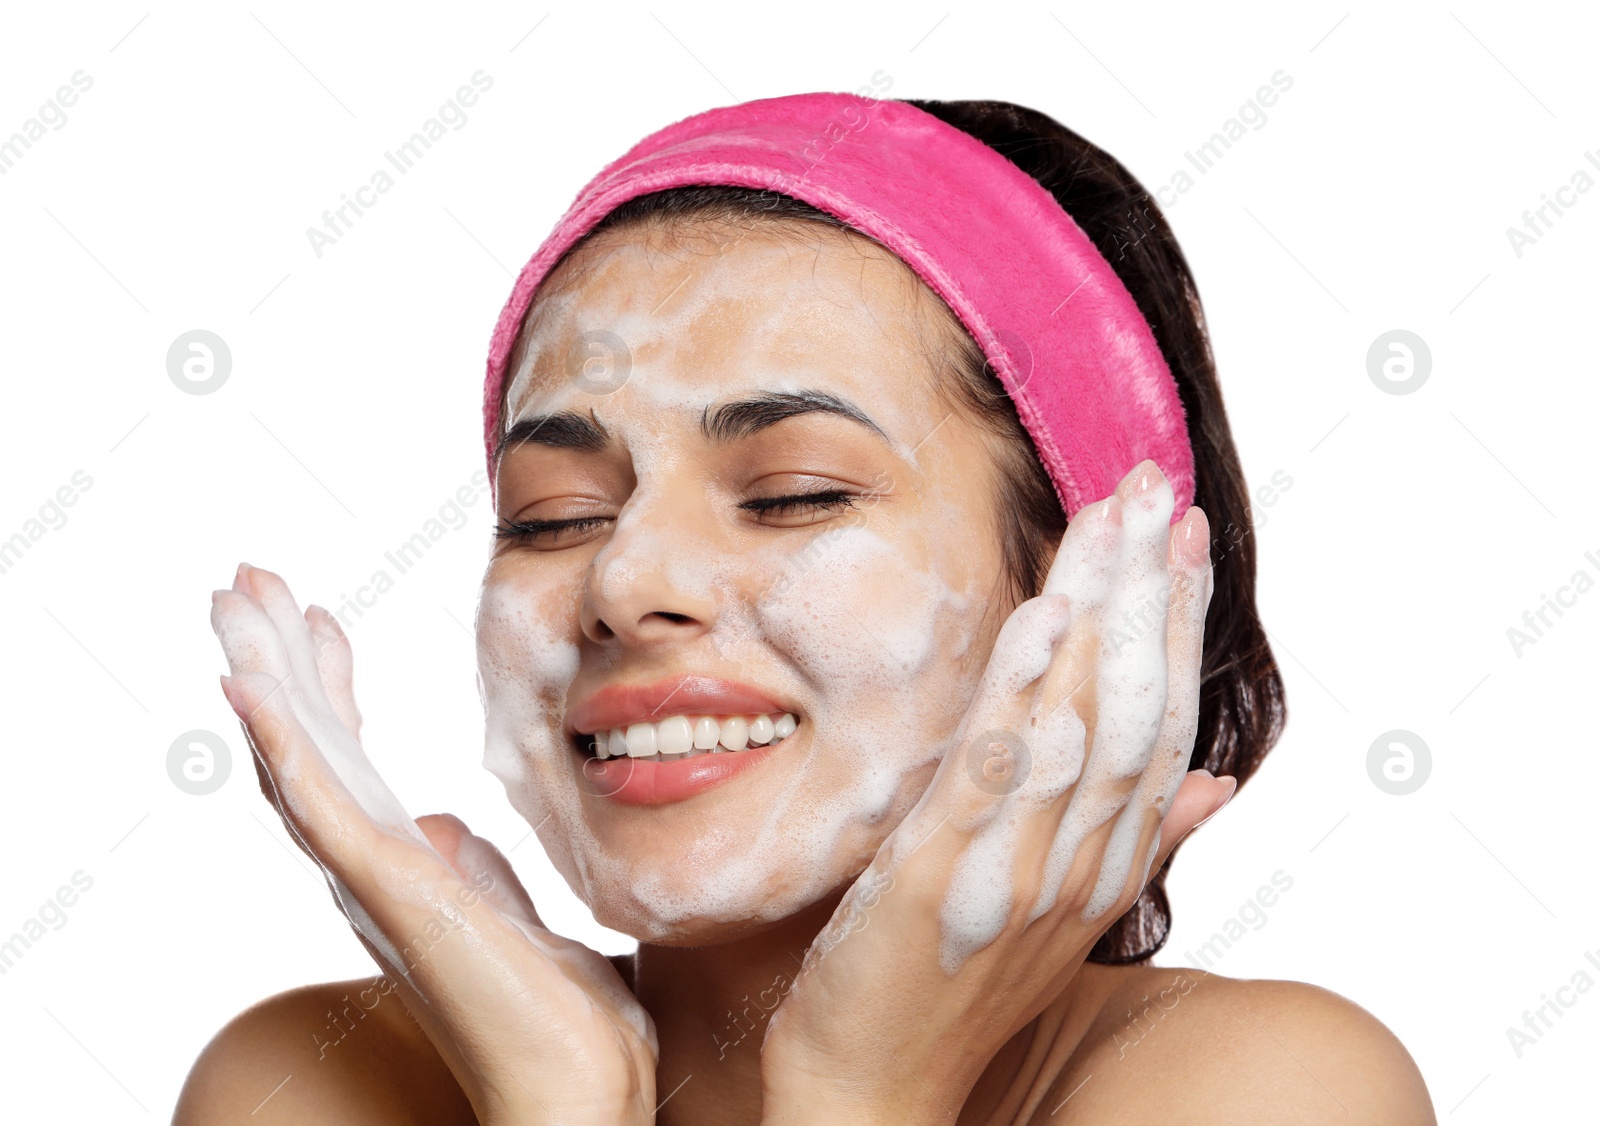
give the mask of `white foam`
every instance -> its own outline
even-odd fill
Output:
[[[936,474],[911,472],[941,456],[942,439],[921,447],[940,420],[921,393],[853,395],[883,427],[916,483],[917,518],[770,536],[737,555],[722,545],[720,515],[684,501],[708,493],[704,468],[690,450],[706,407],[737,393],[836,386],[842,353],[862,388],[905,387],[911,365],[884,327],[921,314],[910,289],[880,292],[881,308],[838,301],[837,279],[812,277],[813,249],[754,240],[740,245],[739,268],[708,268],[714,261],[629,244],[598,260],[578,292],[547,297],[526,361],[511,381],[507,424],[536,412],[591,411],[628,453],[637,484],[585,574],[492,567],[479,615],[480,675],[487,717],[485,762],[538,833],[558,869],[604,924],[648,940],[692,941],[719,925],[777,920],[815,902],[866,867],[886,835],[915,806],[940,760],[956,748],[957,731],[982,671],[971,660],[998,577],[965,572],[956,562],[975,533],[969,492],[941,493]],[[803,720],[794,745],[701,798],[649,811],[623,812],[583,796],[561,723],[574,677],[622,659],[617,646],[586,643],[575,610],[587,594],[615,607],[645,591],[666,591],[712,626],[674,652],[674,669],[741,680],[783,697]],[[1097,655],[1095,743],[1085,765],[1085,724],[1069,706],[1027,716],[1030,774],[1016,792],[988,806],[942,904],[941,960],[948,970],[994,939],[1011,911],[1015,843],[1022,820],[1076,791],[1049,856],[1045,893],[1050,903],[1085,834],[1123,808],[1114,785],[1143,769],[1166,685],[1163,646],[1146,644]],[[1156,594],[1166,577],[1164,529],[1172,507],[1168,488],[1165,514],[1126,511],[1134,555],[1107,554],[1092,511],[1079,513],[1046,589],[1070,594],[1073,612],[1102,627]],[[630,349],[631,377],[611,395],[594,397],[564,378],[564,343],[577,331],[602,326],[622,337]],[[1014,693],[1047,668],[1060,615],[1046,607],[1023,626],[990,674]],[[750,269],[797,253],[807,268],[753,286]],[[1127,832],[1118,832],[1106,868],[1132,868]],[[1129,591],[1122,579],[1140,565],[1150,572]],[[735,787],[749,799],[736,808],[718,799]],[[852,330],[859,346],[840,353]]]
[[[1141,887],[1158,852],[1158,837],[1138,856],[1138,840],[1151,819],[1160,820],[1182,781],[1195,732],[1195,723],[1162,725],[1166,710],[1169,654],[1198,653],[1200,637],[1186,617],[1174,617],[1179,632],[1168,638],[1168,528],[1174,500],[1164,484],[1153,493],[1151,509],[1137,499],[1120,506],[1120,528],[1105,503],[1082,510],[1066,537],[1045,587],[1046,595],[1066,594],[1074,626],[1092,630],[1100,644],[1087,654],[1093,678],[1093,744],[1086,754],[1087,725],[1066,697],[1053,709],[1044,703],[1059,674],[1050,662],[1074,660],[1074,651],[1061,646],[1069,617],[1045,597],[1025,603],[1007,622],[993,651],[970,728],[1004,728],[1001,717],[1015,715],[1013,697],[1038,680],[1026,727],[1018,731],[1029,748],[1029,772],[1014,789],[976,807],[959,827],[973,835],[957,860],[941,906],[941,967],[950,975],[1000,935],[1015,910],[1016,848],[1024,823],[1073,792],[1047,853],[1039,895],[1027,914],[1029,923],[1051,911],[1088,835],[1116,817],[1082,914],[1086,922],[1104,917],[1132,882],[1137,864]],[[1139,777],[1130,797],[1124,797],[1129,778]]]
[[[671,576],[674,592],[713,593],[716,611],[708,642],[720,658],[740,668],[737,678],[789,695],[801,711],[806,746],[781,768],[768,768],[772,781],[742,819],[674,818],[676,848],[671,855],[637,855],[604,848],[589,825],[560,726],[565,691],[575,675],[576,643],[556,633],[576,623],[536,613],[511,589],[491,583],[485,587],[480,664],[489,716],[486,762],[530,824],[550,823],[540,835],[574,890],[612,926],[651,940],[685,935],[700,924],[776,921],[816,901],[865,864],[886,832],[909,809],[948,742],[908,732],[906,716],[927,715],[931,730],[954,730],[954,719],[929,708],[923,690],[929,670],[970,646],[978,605],[928,572],[909,569],[906,549],[863,527],[848,527],[812,552],[794,538],[734,560],[710,558],[686,537],[616,535],[594,560],[603,591],[613,567],[635,584],[646,571]]]

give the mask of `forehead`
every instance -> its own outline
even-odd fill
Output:
[[[841,394],[885,415],[880,423],[916,428],[926,410],[927,388],[957,322],[943,304],[897,256],[864,236],[814,223],[764,223],[753,227],[702,221],[600,232],[546,280],[527,319],[521,361],[510,375],[502,430],[531,409],[602,408],[589,375],[626,362],[628,378],[602,398],[608,406],[632,405],[699,410],[731,394],[762,390],[822,389]]]

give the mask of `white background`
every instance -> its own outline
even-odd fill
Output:
[[[1598,773],[1592,711],[1600,593],[1589,592],[1518,656],[1505,632],[1580,569],[1600,578],[1593,467],[1595,262],[1600,190],[1589,192],[1519,259],[1505,233],[1600,150],[1592,9],[1466,3],[1453,9],[1271,4],[1224,9],[891,10],[856,3],[596,11],[532,8],[427,15],[313,6],[13,5],[0,28],[0,136],[10,134],[79,69],[94,85],[0,180],[0,348],[5,360],[0,538],[10,537],[79,469],[94,484],[0,581],[6,768],[0,939],[22,925],[79,869],[94,885],[0,980],[0,1090],[8,1119],[143,1122],[165,1119],[195,1053],[241,1007],[286,987],[374,971],[258,792],[238,728],[215,682],[224,662],[208,624],[209,596],[243,559],[284,573],[301,599],[337,606],[481,466],[479,398],[488,335],[513,277],[587,178],[649,131],[717,104],[807,90],[855,90],[883,71],[895,97],[1001,98],[1041,109],[1110,150],[1154,189],[1279,69],[1294,86],[1168,213],[1199,280],[1242,463],[1254,489],[1282,470],[1293,482],[1262,515],[1260,612],[1286,676],[1292,723],[1254,782],[1186,847],[1170,881],[1177,923],[1165,960],[1180,963],[1280,869],[1293,886],[1213,968],[1226,975],[1310,980],[1357,1000],[1396,1031],[1421,1065],[1443,1122],[1488,1123],[1589,1106],[1600,991],[1585,994],[1519,1059],[1506,1032],[1583,969],[1600,940],[1587,824]],[[450,809],[509,850],[549,922],[610,952],[629,943],[592,925],[483,769],[470,624],[491,514],[480,499],[467,529],[450,533],[351,629],[370,752],[413,813]],[[305,235],[479,69],[494,87],[342,240],[316,257]],[[167,777],[168,744],[195,727],[220,733],[232,751],[232,777],[209,797],[184,794]],[[217,393],[187,395],[167,378],[168,345],[196,327],[225,338],[234,367]],[[1367,376],[1368,345],[1398,327],[1428,342],[1433,372],[1415,394],[1386,394]],[[1368,746],[1397,727],[1427,742],[1432,773],[1407,797],[1385,794],[1367,774]],[[1217,1067],[1248,1067],[1216,1043]]]

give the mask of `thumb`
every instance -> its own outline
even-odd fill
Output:
[[[489,841],[473,834],[463,821],[451,814],[430,814],[416,819],[417,824],[432,845],[458,875],[469,884],[482,889],[481,896],[506,916],[545,929],[528,894],[504,854]],[[487,876],[488,886],[483,887]]]

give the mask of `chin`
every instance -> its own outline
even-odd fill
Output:
[[[687,849],[667,850],[650,846],[643,853],[610,847],[612,842],[590,839],[591,847],[551,858],[599,924],[647,943],[678,947],[716,945],[747,937],[837,898],[869,861],[875,848],[823,867],[798,856],[786,859],[748,847],[749,841],[731,836],[717,845],[701,835]]]
[[[859,875],[859,870],[843,874],[821,896],[809,895],[809,889],[794,888],[787,898],[774,897],[750,905],[748,912],[663,916],[657,908],[646,908],[624,891],[620,897],[595,898],[587,903],[596,921],[609,929],[626,934],[641,942],[663,947],[688,948],[728,944],[781,928],[788,920],[815,918],[815,930],[824,925],[851,882]]]

